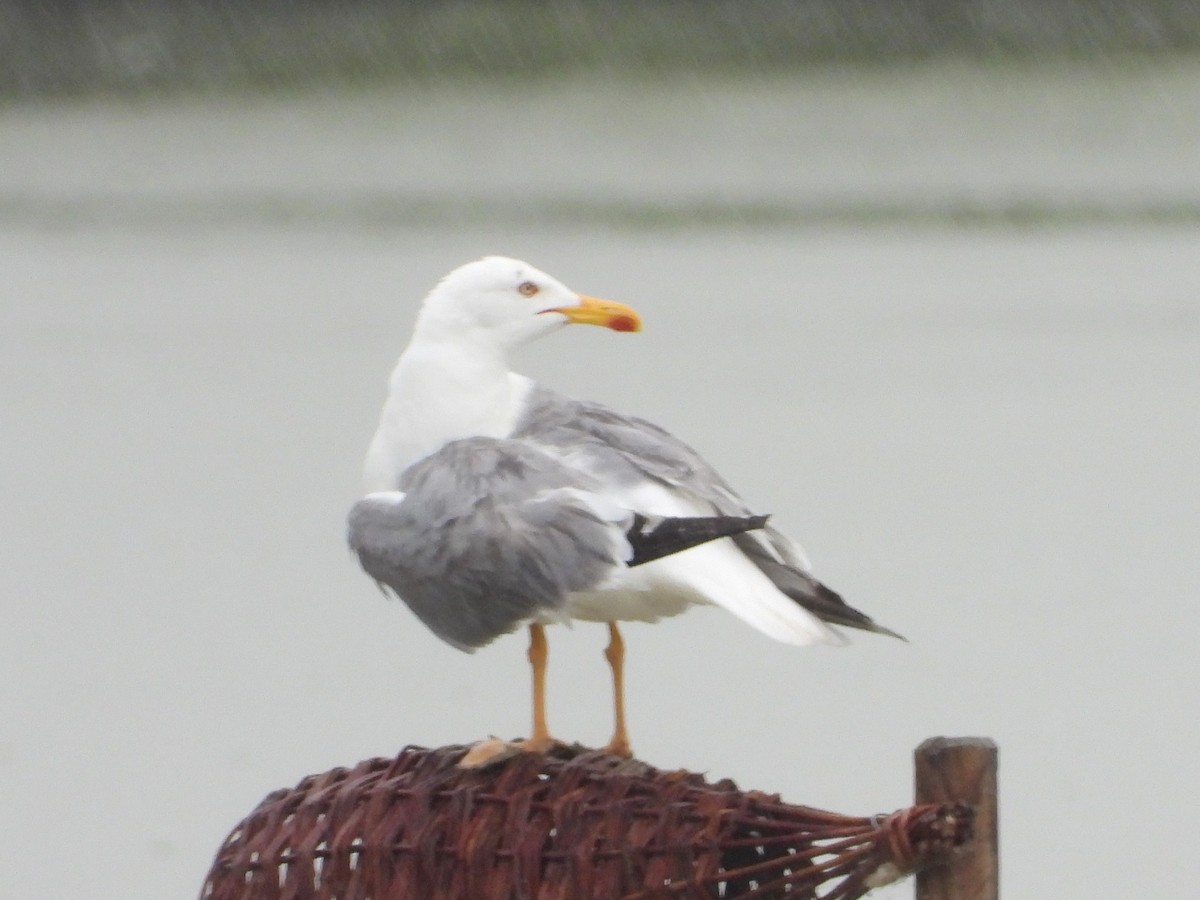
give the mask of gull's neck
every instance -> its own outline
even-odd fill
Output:
[[[367,491],[396,490],[400,474],[411,464],[437,450],[450,441],[473,436],[504,437],[511,433],[520,415],[521,405],[532,382],[509,371],[505,354],[493,342],[474,340],[460,333],[452,337],[418,331],[391,373],[388,396],[363,467]]]

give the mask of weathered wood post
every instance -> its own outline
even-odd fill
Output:
[[[957,738],[935,737],[923,741],[914,753],[915,771],[915,800],[917,804],[965,801],[975,808],[973,840],[943,864],[930,867],[917,874],[916,900],[999,900],[998,813],[997,791],[998,747],[992,740],[985,738]]]

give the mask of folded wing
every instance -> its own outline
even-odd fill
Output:
[[[400,478],[400,490],[369,495],[353,506],[348,519],[348,541],[366,571],[382,586],[398,595],[434,633],[456,647],[470,651],[528,621],[564,617],[569,593],[604,589],[629,566],[674,553],[720,537],[762,527],[766,517],[647,518],[607,496],[593,480],[527,442],[476,437],[453,442],[407,469]]]
[[[530,394],[527,411],[513,434],[546,450],[579,471],[585,472],[642,510],[668,515],[709,515],[743,517],[751,514],[748,506],[727,482],[691,447],[653,423],[616,412],[599,404],[569,399],[538,385]],[[783,534],[770,526],[733,536],[738,558],[749,564],[800,609],[790,612],[773,596],[755,588],[755,579],[745,577],[712,583],[711,599],[775,638],[800,643],[839,640],[836,634],[820,626],[821,622],[898,636],[849,604],[814,577],[802,548]],[[685,559],[699,563],[699,556],[672,558],[677,570],[669,577],[686,578]],[[704,551],[711,557],[710,571],[717,571],[719,547]],[[728,586],[745,582],[746,588],[740,592]],[[726,553],[725,566],[736,565]]]

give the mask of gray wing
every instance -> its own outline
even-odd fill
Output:
[[[568,593],[598,587],[631,555],[624,534],[634,515],[591,493],[587,480],[547,454],[520,441],[470,438],[452,443],[407,469],[401,477],[400,492],[370,495],[351,508],[347,536],[364,569],[382,585],[392,589],[434,633],[464,651],[479,647],[534,617],[551,615],[563,608]]]
[[[514,429],[513,437],[556,449],[586,462],[587,468],[606,481],[630,485],[648,477],[684,492],[721,515],[749,515],[749,507],[713,468],[692,448],[662,428],[646,420],[618,413],[598,403],[572,400],[537,384],[531,391],[525,413]]]
[[[750,508],[725,480],[695,450],[659,426],[639,418],[620,414],[602,405],[567,398],[539,385],[532,389],[525,414],[518,423],[512,435],[555,450],[565,457],[582,461],[586,470],[605,480],[628,485],[644,479],[656,481],[723,516],[748,516]],[[761,530],[739,534],[732,538],[739,548],[783,593],[826,622],[901,637],[852,607],[812,575],[809,564],[797,544],[769,525]]]

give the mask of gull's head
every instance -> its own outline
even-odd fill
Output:
[[[505,349],[519,345],[572,323],[599,325],[618,331],[640,331],[642,321],[634,310],[622,304],[578,294],[547,274],[520,260],[493,256],[463,265],[445,276],[426,298],[418,322],[418,331],[487,341]]]

